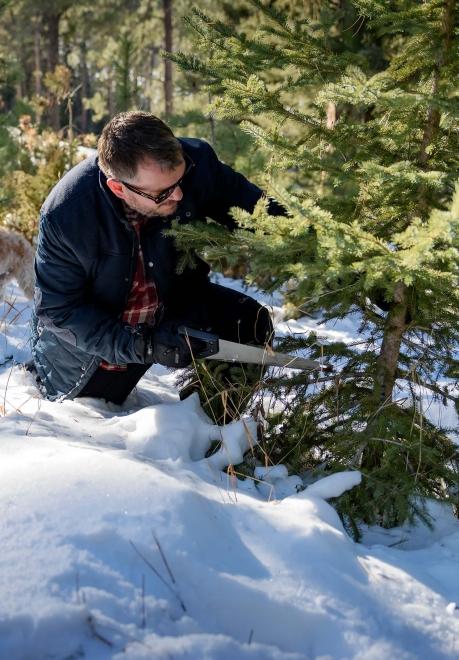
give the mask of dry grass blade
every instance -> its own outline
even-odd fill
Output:
[[[141,626],[140,624],[141,629],[145,629],[146,627],[146,615],[145,594],[145,574],[142,574],[142,611]]]
[[[6,403],[7,403],[6,399],[9,383],[14,365],[13,363],[9,372],[5,388],[4,396],[3,401],[3,405],[4,415],[6,415]]]
[[[87,621],[92,634],[97,639],[106,645],[110,647],[113,647],[113,642],[112,642],[97,631],[95,627],[95,623],[94,619],[92,615],[87,616]]]
[[[182,600],[180,596],[168,582],[164,578],[159,572],[140,551],[134,543],[130,540],[129,542],[130,544],[138,555],[160,580],[168,590],[172,592],[179,602],[179,603],[184,613],[187,611],[186,607]]]
[[[173,574],[159,541],[153,532],[152,533],[153,537],[160,553],[162,559],[170,578],[173,584],[177,584]]]
[[[3,366],[12,360],[13,360],[13,355],[8,355],[10,356],[5,356],[4,360],[1,363],[0,361],[0,366]]]

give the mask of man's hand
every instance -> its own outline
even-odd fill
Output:
[[[199,350],[201,343],[190,337],[179,334],[180,323],[167,321],[148,331],[145,343],[145,363],[157,363],[169,368],[183,368],[189,366],[193,361],[193,353]]]

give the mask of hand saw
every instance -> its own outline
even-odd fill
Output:
[[[275,351],[269,346],[263,347],[244,344],[223,340],[214,334],[197,330],[180,325],[178,332],[185,337],[202,343],[203,347],[195,348],[196,342],[193,340],[192,351],[194,359],[209,359],[230,362],[240,362],[250,364],[258,364],[264,366],[276,366],[309,371],[318,370],[328,371],[333,368],[329,365],[325,365],[315,361]]]

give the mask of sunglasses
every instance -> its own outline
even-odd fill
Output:
[[[177,187],[181,185],[184,179],[196,165],[188,155],[184,153],[185,160],[188,160],[188,164],[184,173],[182,177],[175,183],[171,186],[167,188],[157,195],[153,196],[144,192],[140,190],[134,186],[124,181],[120,180],[120,184],[121,183],[129,190],[137,194],[158,204],[166,200],[174,191]]]

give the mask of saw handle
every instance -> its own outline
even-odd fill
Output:
[[[188,337],[198,341],[203,344],[202,348],[196,349],[193,345],[193,357],[196,359],[206,358],[219,352],[219,340],[218,336],[212,333],[201,331],[183,325],[178,327],[177,332],[186,338]]]

